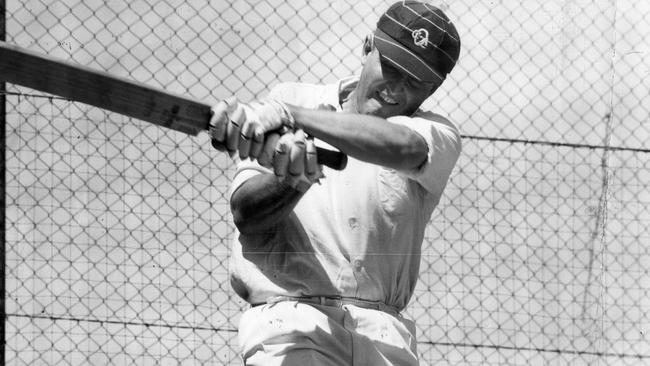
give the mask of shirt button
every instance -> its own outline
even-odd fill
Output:
[[[357,272],[361,271],[363,267],[363,261],[358,259],[353,262],[354,270]]]
[[[353,217],[352,217],[348,219],[348,224],[351,229],[358,229],[359,227],[359,222],[357,218]]]

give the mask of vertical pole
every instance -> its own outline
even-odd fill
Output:
[[[5,225],[6,211],[6,135],[6,112],[5,83],[0,81],[0,318],[2,323],[0,326],[0,365],[5,365],[5,352],[6,336],[5,332],[6,318],[5,300],[6,292],[5,284],[6,282],[5,274],[6,260],[6,229]],[[6,41],[6,4],[5,0],[0,0],[0,41]]]

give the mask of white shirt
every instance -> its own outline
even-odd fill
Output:
[[[388,118],[389,122],[407,126],[424,137],[429,149],[427,161],[418,169],[411,171],[398,171],[367,163],[349,157],[347,167],[340,172],[324,167],[325,178],[313,185],[300,200],[288,220],[268,233],[245,236],[235,233],[230,269],[232,285],[236,292],[250,303],[260,303],[272,296],[343,296],[383,302],[401,309],[406,306],[413,292],[418,277],[422,243],[425,227],[439,200],[461,150],[461,139],[457,128],[445,118],[430,112],[417,111],[413,116],[399,116]],[[273,89],[270,96],[293,105],[314,109],[324,104],[332,106],[341,111],[339,99],[342,92],[354,87],[356,80],[348,79],[332,85],[318,85],[295,83],[283,83]],[[251,160],[239,161],[231,192],[253,175],[271,172]]]

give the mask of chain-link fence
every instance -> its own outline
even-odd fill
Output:
[[[572,0],[501,2],[464,0],[435,2],[454,19],[463,41],[462,58],[446,83],[426,105],[452,117],[462,128],[464,150],[444,196],[426,231],[420,280],[406,314],[416,320],[422,364],[479,365],[650,365],[650,128],[647,121],[650,108],[650,3],[646,1]],[[227,272],[228,245],[233,233],[226,197],[233,168],[226,157],[210,148],[207,136],[194,138],[7,84],[6,127],[6,322],[5,356],[8,364],[238,364],[235,338],[238,315],[246,306],[229,288]],[[390,1],[215,1],[143,0],[89,1],[7,0],[6,8],[7,41],[211,102],[235,93],[244,100],[260,97],[279,81],[331,82],[359,71],[362,39]]]

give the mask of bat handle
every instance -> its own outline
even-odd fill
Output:
[[[330,168],[336,170],[342,170],[346,167],[347,163],[347,155],[335,150],[332,150],[320,147],[316,147],[317,153],[317,162]],[[213,139],[211,141],[213,147],[220,151],[226,151],[225,145]]]
[[[316,147],[317,153],[317,159],[318,163],[329,167],[335,170],[342,170],[346,167],[347,163],[347,155],[344,154],[338,151],[326,149],[321,147]]]

